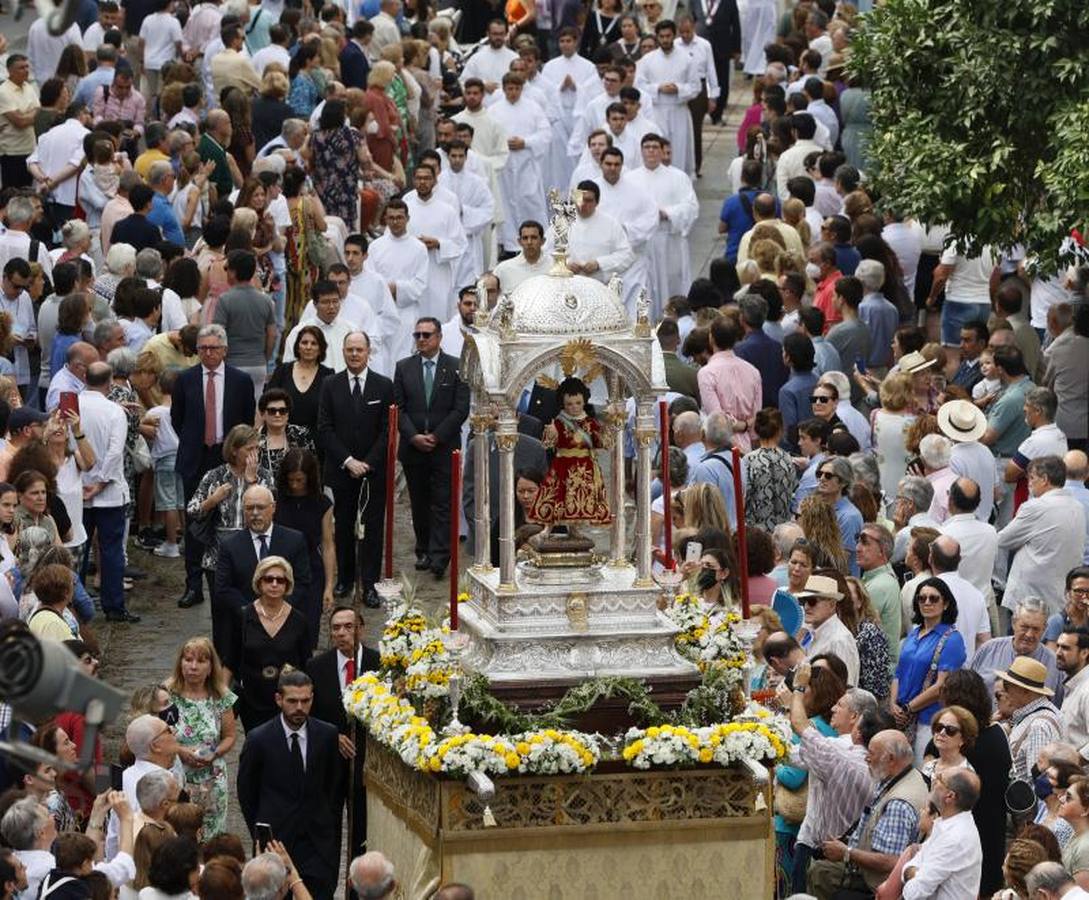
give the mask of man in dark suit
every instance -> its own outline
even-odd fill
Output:
[[[369,369],[370,340],[363,331],[352,331],[344,338],[343,351],[346,369],[325,380],[320,393],[317,429],[319,442],[325,454],[323,483],[333,491],[338,580],[336,594],[343,597],[350,593],[358,576],[362,584],[364,601],[371,608],[381,605],[373,588],[380,574],[384,524],[385,478],[389,410],[395,391],[389,379]],[[360,548],[360,572],[356,572],[356,520],[361,492],[365,489],[364,536]]]
[[[197,351],[201,361],[178,376],[172,396],[171,421],[179,441],[175,468],[182,477],[185,500],[187,504],[204,474],[222,463],[222,443],[226,434],[237,424],[253,424],[256,410],[253,383],[248,374],[224,363],[229,340],[222,326],[211,324],[201,327],[197,337]],[[201,561],[205,547],[190,532],[185,538],[186,590],[177,605],[186,609],[203,602]],[[206,399],[215,403],[206,409]]]
[[[687,364],[676,355],[680,341],[678,325],[674,319],[663,318],[657,329],[657,337],[662,351],[667,384],[670,390],[699,400],[697,370]]]
[[[697,32],[711,44],[713,60],[720,87],[720,99],[710,117],[713,124],[720,124],[728,104],[731,62],[741,56],[741,28],[737,0],[694,0],[692,13],[698,23]]]
[[[255,595],[252,586],[253,575],[259,560],[270,555],[281,556],[292,565],[295,589],[286,600],[305,616],[310,626],[312,645],[316,646],[320,623],[321,608],[309,609],[310,564],[306,539],[300,532],[273,522],[276,506],[272,491],[261,485],[252,485],[243,494],[243,510],[246,527],[220,544],[212,600],[213,643],[222,657],[224,649],[220,644],[227,631],[224,623],[231,616],[238,615],[244,606],[254,601]]]
[[[340,71],[340,81],[348,88],[358,88],[366,91],[370,67],[365,50],[366,39],[374,33],[374,25],[366,19],[361,18],[354,23],[351,29],[351,36],[339,53]]]
[[[450,493],[451,454],[460,444],[460,427],[469,414],[470,394],[468,386],[459,376],[457,358],[441,352],[442,327],[437,318],[424,317],[417,320],[413,335],[418,353],[397,362],[394,380],[394,397],[400,411],[399,428],[401,441],[398,456],[403,466],[409,491],[415,537],[416,570],[430,569],[437,579],[443,577],[450,555],[449,537],[451,508]]]
[[[339,866],[338,841],[341,787],[337,727],[311,716],[314,694],[313,682],[305,672],[292,670],[281,673],[275,698],[281,714],[248,733],[241,752],[237,780],[238,801],[252,836],[258,823],[270,825],[273,838],[283,843],[314,900],[334,897]]]
[[[377,671],[380,667],[380,657],[377,651],[363,646],[364,623],[359,613],[349,606],[337,606],[328,617],[332,648],[312,658],[306,667],[314,685],[313,715],[336,726],[339,733],[339,748],[342,759],[342,782],[350,809],[349,837],[352,858],[362,853],[366,838],[366,794],[363,777],[363,766],[365,755],[365,730],[359,722],[348,719],[343,704],[344,689],[357,677],[366,672]]]

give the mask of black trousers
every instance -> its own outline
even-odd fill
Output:
[[[409,492],[415,538],[416,555],[425,554],[430,557],[433,566],[444,565],[450,560],[450,482],[452,458],[450,449],[441,448],[433,452],[430,459],[422,464],[403,464]]]
[[[379,580],[383,548],[385,493],[385,481],[381,473],[375,473],[367,479],[353,479],[350,485],[338,485],[334,490],[334,525],[337,565],[337,580],[339,584],[352,588],[358,578],[365,593]],[[360,493],[365,480],[369,487],[369,497],[364,515],[365,535],[363,542],[357,542],[355,535],[355,525]],[[361,567],[357,573],[357,557]]]
[[[201,561],[206,548],[204,544],[194,538],[188,529],[184,541],[186,577],[186,592],[202,593],[202,574]],[[195,493],[203,476],[209,471],[222,463],[222,443],[209,447],[202,447],[197,473],[192,477],[183,476],[183,489],[186,506]]]
[[[703,123],[709,108],[706,80],[701,83],[700,93],[687,103],[691,114],[693,129],[693,135],[695,159],[695,169],[698,174],[701,170],[703,157],[702,138]]]
[[[5,188],[12,187],[28,187],[32,185],[33,179],[27,168],[26,161],[29,155],[0,155],[0,185]]]
[[[712,58],[720,88],[720,94],[714,113],[709,117],[714,125],[719,125],[726,114],[729,101],[730,85],[730,77],[732,65],[732,60],[730,56],[716,56]]]

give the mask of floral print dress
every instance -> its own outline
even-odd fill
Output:
[[[352,231],[357,227],[360,171],[358,153],[362,138],[356,130],[347,126],[334,129],[317,131],[311,138],[315,187],[327,214],[340,216]]]
[[[797,482],[797,471],[790,456],[780,448],[766,448],[760,447],[744,456],[744,470],[747,476],[747,489],[744,493],[746,522],[751,526],[756,526],[770,533],[778,524],[791,520],[790,507]]]
[[[180,746],[195,752],[212,753],[221,741],[223,715],[233,707],[238,698],[228,689],[222,697],[210,697],[198,700],[190,699],[175,693],[171,698],[178,710],[179,718],[175,731]],[[205,840],[226,831],[226,819],[229,786],[225,759],[217,758],[208,766],[196,768],[185,767],[185,787],[193,802],[204,807],[203,836]]]

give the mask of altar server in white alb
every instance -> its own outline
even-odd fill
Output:
[[[628,238],[634,260],[623,275],[623,300],[629,312],[634,318],[637,298],[642,290],[649,289],[648,246],[658,228],[658,209],[652,198],[624,171],[624,156],[615,146],[603,151],[601,180],[595,180],[600,188],[600,212],[620,222]]]
[[[509,70],[511,61],[517,57],[517,53],[507,46],[507,24],[501,19],[495,19],[488,23],[486,43],[473,52],[462,70],[461,79],[464,86],[469,79],[476,78],[483,82],[485,92],[491,96],[500,86],[502,78]]]
[[[625,72],[618,66],[607,66],[599,83],[603,89],[581,106],[568,142],[568,154],[576,158],[581,155],[586,140],[591,131],[603,125],[605,121],[606,110],[611,103],[621,102],[620,93]],[[579,90],[588,91],[588,86]]]
[[[604,150],[612,146],[612,138],[607,129],[597,129],[590,133],[585,150],[573,172],[568,185],[568,191],[573,190],[582,180],[596,180],[600,177],[601,165],[601,158]]]
[[[576,28],[568,26],[560,30],[558,40],[560,54],[546,62],[542,69],[542,75],[552,86],[557,98],[560,115],[559,124],[560,136],[564,142],[569,140],[577,119],[580,105],[580,84],[597,75],[593,63],[578,53],[579,33]]]
[[[493,274],[499,281],[502,292],[512,294],[519,285],[530,278],[548,273],[552,265],[552,259],[543,253],[545,236],[544,227],[540,222],[528,220],[520,224],[519,237],[520,253],[498,264],[495,268]]]
[[[654,318],[660,317],[663,306],[671,296],[686,294],[691,282],[691,270],[689,234],[698,216],[699,210],[698,200],[689,178],[675,167],[662,165],[662,140],[658,135],[650,134],[643,137],[641,146],[643,166],[630,173],[627,178],[640,192],[651,198],[658,211],[658,226],[648,246],[652,307]]]
[[[413,235],[408,233],[409,211],[402,199],[393,199],[387,203],[385,213],[386,232],[371,244],[369,258],[373,271],[386,282],[397,308],[402,338],[396,350],[398,358],[408,355],[412,347],[411,333],[420,314],[421,300],[428,286],[429,274],[429,262],[428,249]]]
[[[540,53],[536,45],[526,44],[519,48],[519,57],[525,67],[526,91],[533,89],[534,93],[526,95],[538,98],[549,120],[550,142],[542,163],[542,173],[546,195],[549,189],[556,188],[562,190],[569,180],[575,161],[568,156],[566,143],[568,132],[563,123],[564,114],[558,90],[540,71]],[[516,64],[512,64],[512,72],[517,72]]]
[[[464,109],[453,118],[456,125],[468,125],[473,129],[470,147],[490,168],[495,180],[488,183],[492,188],[498,216],[495,225],[500,225],[499,219],[505,212],[499,179],[509,157],[506,131],[484,107],[484,85],[480,79],[466,79],[463,87]]]
[[[341,296],[341,317],[353,325],[354,330],[363,330],[370,339],[369,368],[390,378],[404,342],[399,315],[387,284],[373,272],[360,270],[353,273],[351,264],[342,266],[338,264],[330,267],[329,277],[337,286]],[[350,246],[354,255],[358,255],[358,241],[363,241],[362,257],[366,258],[366,239],[359,234],[350,236],[345,244],[345,256],[348,256]]]
[[[635,258],[627,235],[622,224],[609,215],[598,210],[601,194],[599,186],[593,181],[586,180],[577,185],[579,195],[577,208],[578,214],[570,229],[568,238],[567,265],[572,272],[594,278],[606,284],[615,274],[624,279]],[[550,227],[547,249],[550,253],[555,241],[554,229]]]
[[[609,105],[606,110],[605,122],[607,131],[611,139],[611,147],[620,151],[624,159],[625,168],[635,168],[640,164],[639,145],[639,137],[634,129],[629,127],[626,108],[622,102],[617,102]]]
[[[676,29],[672,21],[665,20],[658,23],[655,30],[660,47],[639,60],[636,68],[635,85],[642,93],[644,100],[653,104],[653,118],[662,126],[663,134],[673,143],[673,164],[690,176],[694,174],[695,166],[692,122],[687,103],[699,94],[700,84],[689,52],[675,48]]]
[[[494,199],[485,181],[467,169],[467,147],[463,142],[454,140],[447,148],[448,165],[440,171],[439,184],[457,195],[461,210],[461,221],[469,248],[456,263],[454,285],[458,287],[473,283],[484,270],[484,256],[485,241],[494,216]]]
[[[551,136],[547,117],[537,104],[523,98],[523,79],[508,72],[502,79],[504,97],[490,108],[490,114],[506,133],[509,156],[506,166],[500,171],[500,185],[505,211],[504,221],[499,227],[499,245],[505,250],[513,252],[517,249],[516,225],[526,219],[545,220],[546,214],[541,162],[551,140]]]
[[[415,190],[403,196],[409,215],[408,229],[427,249],[429,262],[427,286],[420,301],[420,315],[446,320],[456,303],[456,288],[454,284],[454,268],[457,261],[467,250],[466,237],[456,210],[433,195],[436,180],[433,169],[422,164],[414,172]]]

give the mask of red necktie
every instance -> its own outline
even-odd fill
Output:
[[[217,443],[217,425],[216,390],[214,382],[215,372],[207,369],[207,382],[205,392],[205,409],[204,440],[205,446],[212,447]]]
[[[345,669],[345,688],[355,680],[356,675],[355,671],[356,667],[355,659],[353,658],[347,661]]]

